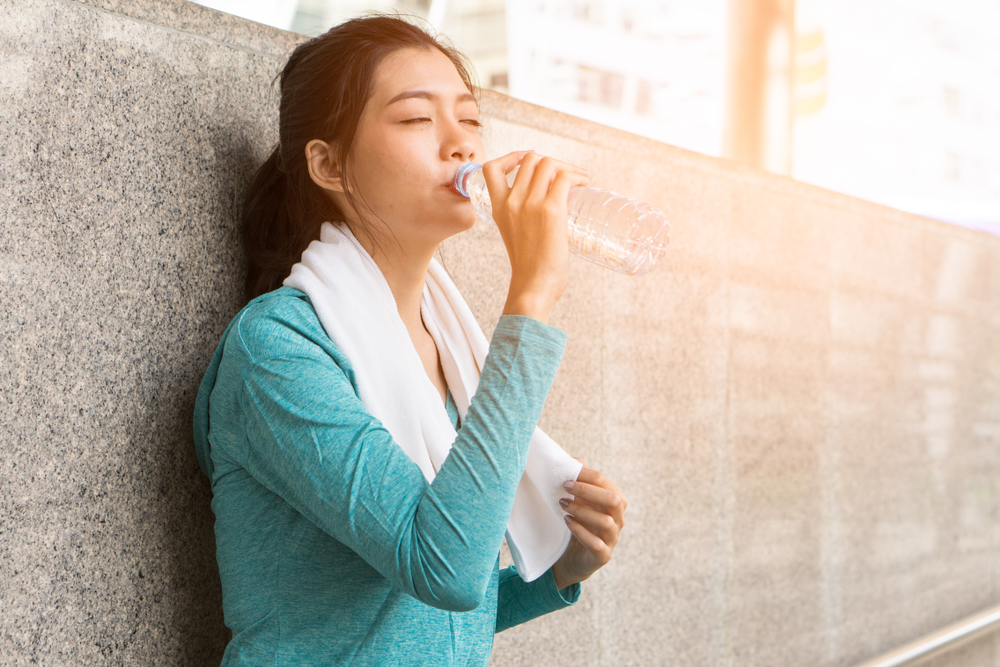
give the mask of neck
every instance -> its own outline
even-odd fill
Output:
[[[367,234],[355,235],[359,242],[373,259],[383,275],[394,297],[400,317],[410,334],[426,334],[421,317],[420,304],[429,264],[436,250],[436,246],[421,246],[414,244],[401,244],[390,238],[383,239],[376,248]]]

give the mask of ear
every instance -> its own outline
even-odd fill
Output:
[[[309,141],[305,148],[306,160],[310,177],[319,187],[329,191],[340,193],[344,192],[340,169],[337,163],[337,156],[334,147],[319,139]]]

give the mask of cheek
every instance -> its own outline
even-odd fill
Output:
[[[383,168],[397,180],[403,182],[399,184],[404,187],[408,184],[419,184],[433,181],[436,177],[429,166],[425,147],[418,141],[409,138],[391,143],[379,158]]]
[[[416,156],[402,145],[398,144],[390,148],[384,146],[370,147],[370,152],[364,156],[359,155],[355,163],[352,178],[355,184],[357,195],[380,216],[394,217],[400,213],[411,212],[421,208],[428,184],[432,181],[428,176],[428,170]]]
[[[418,205],[417,201],[426,198],[429,187],[439,186],[443,176],[438,159],[437,147],[424,135],[411,132],[394,133],[383,129],[370,128],[367,132],[359,133],[354,143],[351,176],[357,191],[371,206],[383,211]]]

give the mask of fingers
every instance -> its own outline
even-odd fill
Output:
[[[576,501],[565,502],[565,500],[560,503],[572,518],[574,523],[582,524],[589,532],[607,546],[613,547],[619,542],[620,528],[613,517],[606,513],[584,505]]]
[[[584,467],[569,491],[574,495],[574,499],[564,498],[559,502],[567,513],[566,522],[571,532],[583,546],[593,553],[593,557],[602,564],[608,563],[620,537],[620,532],[624,525],[624,512],[627,505],[627,500],[619,488],[609,479],[598,471]]]
[[[628,501],[621,489],[603,474],[596,470],[583,467],[577,479],[568,490],[577,500],[597,509],[602,509],[613,517],[619,528],[624,527],[624,512],[628,505]]]
[[[559,503],[567,513],[565,517],[566,523],[574,538],[560,560],[562,571],[573,573],[572,581],[581,581],[609,563],[619,540],[624,521],[623,516],[627,500],[619,488],[600,472],[584,466],[576,481],[567,482],[567,486],[575,498],[562,498]]]
[[[510,189],[507,180],[507,175],[516,168],[518,168],[523,158],[530,151],[516,151],[497,159],[488,161],[483,164],[483,173],[491,199],[505,198]]]
[[[522,200],[529,205],[542,206],[543,201],[548,198],[565,204],[570,186],[586,184],[588,178],[586,170],[550,157],[545,157],[531,151],[522,156],[519,170],[511,190],[513,194],[519,190],[522,194]],[[560,183],[558,191],[555,186],[558,178]]]
[[[542,156],[532,151],[517,151],[483,164],[483,172],[491,198],[494,202],[512,199],[511,203],[518,209],[525,204],[538,206],[550,192],[563,202],[567,199],[569,189],[577,185],[585,185],[588,181],[588,174],[585,169],[551,158]],[[508,185],[508,176],[515,168],[518,170],[513,185]],[[553,189],[559,174],[566,174],[559,179],[558,190]]]
[[[614,546],[607,543],[588,529],[583,523],[567,515],[568,519],[567,524],[569,529],[574,537],[586,548],[593,553],[598,562],[597,569],[610,561],[613,551]]]
[[[556,175],[551,184],[550,191],[553,198],[559,201],[567,201],[570,190],[574,187],[587,185],[589,182],[589,177],[585,174],[561,170]]]

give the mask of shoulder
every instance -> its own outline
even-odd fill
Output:
[[[283,287],[258,297],[246,305],[235,318],[230,343],[238,342],[252,361],[257,361],[276,356],[324,354],[337,357],[339,352],[324,330],[320,321],[308,298],[304,293],[289,287]]]

